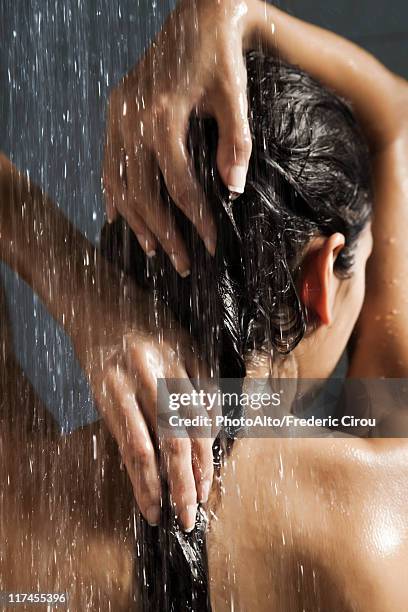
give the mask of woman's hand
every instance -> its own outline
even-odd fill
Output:
[[[218,122],[219,138],[217,157],[218,168],[225,185],[233,192],[243,193],[251,148],[251,140],[247,115],[246,74],[243,58],[243,48],[247,26],[248,4],[246,0],[182,0],[142,60],[123,80],[110,96],[103,180],[105,189],[108,220],[113,220],[118,212],[124,216],[147,254],[154,254],[158,241],[171,259],[177,271],[183,276],[188,274],[190,263],[185,246],[167,210],[160,199],[159,176],[161,170],[172,199],[196,227],[210,253],[214,254],[216,242],[216,230],[210,211],[195,177],[186,144],[189,117],[193,109],[214,116]]]
[[[277,49],[284,59],[298,65],[330,87],[350,99],[367,135],[373,150],[378,151],[394,137],[399,128],[399,112],[390,112],[390,106],[397,98],[398,85],[395,77],[370,55],[349,42],[329,32],[303,22],[260,0],[182,0],[139,64],[127,75],[111,94],[108,113],[107,135],[103,175],[108,219],[113,220],[118,211],[124,216],[147,254],[153,255],[158,241],[170,257],[177,271],[183,276],[188,274],[190,263],[186,249],[172,218],[160,199],[159,176],[161,171],[170,194],[177,205],[193,223],[211,253],[215,251],[216,229],[207,204],[197,183],[186,146],[186,139],[189,117],[193,109],[212,115],[217,121],[219,132],[217,159],[219,172],[226,186],[233,192],[243,192],[251,149],[251,139],[247,116],[246,72],[243,60],[243,51],[261,42],[273,51]]]
[[[79,360],[88,377],[100,412],[118,444],[131,480],[139,508],[150,523],[159,521],[160,485],[157,457],[158,440],[156,403],[158,378],[176,378],[181,391],[189,392],[193,389],[189,378],[209,378],[205,365],[195,355],[188,335],[175,325],[168,313],[158,307],[144,292],[121,276],[69,222],[45,195],[0,154],[0,257],[33,288],[53,317],[60,323],[72,340]],[[160,453],[176,512],[182,525],[188,529],[194,526],[196,503],[206,500],[213,472],[211,431],[199,431],[199,437],[164,438],[160,444]],[[197,414],[206,409],[201,406],[194,409]]]
[[[88,294],[82,314],[70,324],[70,334],[81,364],[89,379],[99,410],[118,445],[134,489],[135,498],[142,513],[151,524],[158,524],[160,516],[160,483],[157,448],[160,447],[160,458],[176,513],[182,526],[188,531],[194,527],[198,501],[206,502],[213,477],[212,437],[211,430],[201,432],[200,437],[192,439],[185,430],[179,437],[158,436],[158,414],[169,414],[168,405],[158,406],[157,378],[176,379],[171,392],[190,393],[193,389],[191,378],[208,378],[206,367],[194,354],[189,336],[172,322],[156,327],[154,312],[157,308],[145,293],[126,280],[122,280],[120,287],[115,286],[114,271],[109,272],[109,290],[102,289],[97,295]],[[194,414],[206,414],[205,404],[194,408]]]

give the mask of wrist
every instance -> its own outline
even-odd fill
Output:
[[[271,42],[275,33],[275,26],[276,8],[263,0],[244,0],[247,8],[243,23],[243,49],[245,51],[257,48],[261,42],[270,47],[272,46]]]
[[[121,273],[101,255],[99,251],[95,250],[87,266],[80,266],[73,279],[74,291],[65,294],[61,303],[59,319],[72,341],[81,364],[86,368],[93,347],[107,348],[110,350],[128,334],[146,336],[150,331],[150,323],[151,301],[150,296],[147,292],[136,285],[125,275]]]
[[[265,3],[259,0],[236,0],[234,8],[235,15],[239,17],[241,24],[242,42],[243,50],[244,52],[255,48],[259,42],[259,39],[257,35],[259,22],[265,15],[264,11]]]
[[[248,50],[251,46],[250,42],[253,36],[264,2],[257,0],[196,0],[196,9],[208,18],[208,23],[224,24],[228,27],[228,31],[241,31],[243,43],[243,49]],[[181,6],[186,3],[182,1]]]

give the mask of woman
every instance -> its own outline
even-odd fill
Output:
[[[349,479],[344,477],[338,482],[333,483],[334,476],[340,472],[337,469],[340,464],[342,474],[352,475],[351,481],[358,484],[360,493],[364,499],[368,499],[368,494],[362,487],[362,480],[364,480],[361,475],[366,473],[368,468],[370,473],[374,475],[376,482],[382,489],[383,493],[390,484],[387,474],[391,471],[393,475],[399,472],[401,475],[401,457],[402,453],[398,452],[391,448],[385,449],[385,443],[379,442],[378,446],[384,445],[384,452],[380,451],[375,452],[370,448],[366,448],[365,444],[358,442],[352,442],[352,443],[340,441],[336,448],[332,442],[325,447],[324,444],[316,445],[316,440],[313,441],[313,445],[308,441],[301,443],[298,441],[294,440],[292,446],[281,444],[274,448],[269,448],[269,455],[266,447],[261,445],[257,446],[263,452],[263,456],[269,463],[272,468],[276,460],[277,452],[281,451],[283,458],[283,465],[287,464],[289,467],[289,473],[293,469],[294,473],[298,467],[297,460],[301,458],[301,469],[297,475],[297,484],[302,492],[304,490],[309,494],[308,501],[310,504],[307,515],[308,522],[310,529],[304,525],[304,516],[295,516],[296,508],[296,502],[291,505],[283,503],[287,497],[296,501],[295,491],[290,491],[291,485],[293,481],[286,479],[282,481],[282,503],[284,512],[275,514],[277,531],[285,525],[288,521],[292,524],[292,549],[295,550],[298,545],[302,555],[304,555],[308,562],[315,560],[316,565],[319,563],[322,567],[322,573],[325,572],[329,574],[326,582],[326,586],[334,582],[337,589],[343,594],[348,590],[344,586],[344,581],[346,576],[340,559],[338,567],[331,573],[327,560],[331,561],[330,556],[325,555],[324,545],[319,547],[321,539],[321,531],[313,534],[320,537],[310,537],[308,542],[306,537],[302,540],[296,539],[300,532],[300,537],[306,534],[312,536],[313,532],[312,528],[316,527],[316,516],[317,510],[322,510],[323,505],[314,503],[316,501],[310,493],[314,493],[316,485],[326,493],[331,493],[331,501],[338,502],[339,507],[342,512],[347,513],[353,511],[358,519],[358,512],[361,508],[360,504],[356,504],[355,500],[358,499],[358,495],[350,495],[351,489],[344,488]],[[247,555],[245,542],[240,539],[231,540],[238,543],[238,546],[234,546],[234,550],[229,550],[226,546],[226,541],[222,540],[224,548],[220,547],[221,545],[220,540],[211,540],[217,544],[214,548],[209,541],[210,561],[210,572],[212,576],[217,577],[217,571],[220,579],[217,583],[222,591],[217,593],[215,586],[213,590],[213,600],[215,604],[215,609],[222,609],[221,605],[230,606],[226,609],[230,609],[232,600],[236,602],[238,596],[238,605],[243,609],[253,609],[253,602],[256,601],[257,609],[263,609],[259,606],[269,606],[271,602],[267,595],[271,588],[270,584],[267,580],[268,576],[262,575],[260,571],[256,571],[254,566],[254,574],[263,578],[261,583],[253,581],[253,584],[256,589],[256,598],[254,598],[254,591],[250,589],[250,585],[246,579],[239,581],[239,572],[248,572],[248,564],[244,567],[239,565],[244,557],[243,552]],[[385,605],[381,608],[379,604],[384,604],[389,600],[390,594],[398,595],[398,590],[392,591],[392,580],[395,579],[397,584],[401,585],[402,583],[395,572],[395,568],[392,563],[403,559],[403,550],[397,541],[386,564],[380,563],[376,565],[376,560],[382,561],[381,557],[382,551],[374,548],[372,552],[372,562],[370,561],[368,569],[373,572],[367,575],[365,581],[360,580],[360,584],[366,589],[368,584],[371,588],[375,581],[381,568],[387,567],[387,586],[391,586],[391,591],[386,588],[382,585],[383,590],[377,589],[375,596],[375,600],[378,604],[377,609],[387,609]],[[272,537],[267,530],[270,525],[269,519],[266,525],[257,521],[256,524],[250,522],[250,515],[259,518],[253,511],[254,505],[260,503],[265,507],[269,507],[269,498],[262,499],[262,493],[271,490],[269,487],[265,489],[265,481],[261,474],[259,481],[251,491],[251,498],[248,504],[243,503],[242,510],[242,516],[248,519],[248,525],[254,526],[253,536],[256,543],[258,553],[262,554],[263,566],[265,565],[264,560],[268,559],[264,549],[259,545],[266,540],[268,544],[268,537],[272,543]],[[337,545],[341,541],[345,552],[344,559],[353,559],[355,563],[353,566],[354,571],[360,571],[359,580],[363,577],[360,569],[367,570],[367,563],[362,569],[361,558],[361,550],[365,549],[360,545],[364,542],[364,538],[357,537],[357,534],[351,534],[356,538],[344,538],[345,531],[335,530],[337,521],[333,520],[330,524],[330,517],[335,516],[328,511],[325,513],[323,522],[328,525],[326,536],[327,538],[332,531],[337,537]],[[231,523],[232,509],[228,505],[231,499],[231,503],[235,502],[234,495],[223,496],[223,503],[222,510],[216,510],[221,518],[219,524],[219,531],[226,530]],[[329,309],[330,305],[329,292],[326,292],[326,300],[318,300],[317,303],[312,301],[313,295],[310,297],[313,308],[309,310],[314,310],[323,323],[328,321],[327,317],[331,314]],[[336,253],[343,244],[338,237],[330,243],[323,248],[324,256],[318,260],[325,262],[322,270],[327,270],[327,263],[333,261],[335,254],[340,255]],[[240,453],[245,455],[245,447],[243,442],[240,446],[236,445],[234,449],[236,460],[239,463],[238,468],[243,470],[243,476],[245,476],[245,461],[239,461]],[[393,231],[397,232],[399,228],[399,220],[404,214],[404,209],[398,211],[398,216],[394,216],[395,211],[388,210],[386,214],[389,223],[391,223],[389,217],[394,217]],[[297,602],[295,593],[297,589],[295,587],[288,595],[286,602],[286,609],[296,609]],[[362,608],[366,605],[367,599],[367,591],[353,594],[354,600]],[[361,351],[367,349],[367,345],[371,338],[371,333],[366,336],[362,333],[360,347],[355,354],[358,356]],[[360,358],[360,362],[352,361],[352,371],[356,371],[359,362],[360,367],[366,367],[367,361]],[[394,503],[393,508],[398,519],[403,518],[403,503],[396,508]],[[335,278],[334,273],[329,277],[334,284],[339,287],[350,286],[339,284],[348,282],[347,280],[341,281]],[[311,581],[304,587],[308,591],[313,598],[313,575],[311,575]],[[231,464],[226,466],[225,481],[228,485],[228,479],[232,477],[231,472]],[[229,567],[231,570],[231,576],[224,578],[221,574],[223,567]],[[217,538],[217,528],[211,525],[211,538]],[[364,257],[367,257],[369,249],[369,240],[366,235],[366,241],[364,245],[366,249]],[[288,569],[293,579],[293,567],[291,567],[289,558],[287,565],[283,570]],[[379,302],[374,302],[370,304],[371,309],[380,309]],[[227,559],[233,559],[233,564],[230,563],[226,566],[223,562],[224,557]],[[340,603],[336,602],[338,609],[344,609],[344,598]],[[331,489],[326,488],[327,478],[332,481]],[[396,500],[396,496],[390,494],[395,493],[389,487],[390,498]],[[250,458],[255,451],[255,447],[249,447]],[[383,507],[384,501],[384,495],[382,495],[381,504],[379,500],[378,507]],[[306,561],[303,567],[307,577],[308,567]],[[357,299],[354,314],[356,316],[358,312],[358,301]],[[396,609],[395,604],[397,601],[394,596],[392,603],[394,607],[389,609]],[[310,467],[314,467],[314,475],[311,479]],[[398,186],[400,183],[396,179],[395,186],[398,196]],[[334,544],[336,543],[335,538],[328,544],[333,545],[333,550],[335,550]],[[263,602],[259,596],[259,591],[265,595]],[[392,174],[398,166],[397,163],[393,168],[389,169]],[[393,264],[403,266],[404,264],[395,260]],[[330,504],[330,499],[325,498],[327,508]],[[257,524],[262,529],[261,533],[255,529]],[[232,594],[224,589],[236,589]],[[403,142],[402,136],[398,143],[399,148]],[[324,608],[328,600],[322,598]],[[369,605],[374,602],[369,602],[366,609],[374,609]],[[398,344],[398,347],[401,343],[403,351],[406,345],[403,342]],[[302,343],[300,343],[295,350],[300,350]],[[311,483],[307,481],[308,474],[312,481]],[[380,283],[388,277],[383,277],[379,281]],[[303,299],[309,297],[306,291]],[[228,488],[232,492],[234,488],[232,485]],[[384,267],[379,271],[384,274]],[[384,463],[389,467],[384,470]],[[391,529],[396,527],[391,522]],[[373,493],[373,487],[371,487],[369,492]],[[324,333],[321,340],[324,344]],[[234,581],[234,573],[238,580]],[[399,352],[393,346],[395,353]],[[325,597],[320,592],[319,597]],[[334,604],[329,609],[335,609]],[[266,587],[266,589],[260,588],[261,585]],[[290,459],[294,459],[291,466]],[[285,600],[279,599],[281,604]],[[242,590],[239,589],[239,585],[242,585]],[[299,354],[299,362],[301,359],[301,354]],[[357,370],[356,375],[361,375]],[[297,525],[297,531],[293,527]],[[355,541],[355,549],[352,548]],[[334,354],[331,359],[335,360]],[[322,294],[324,297],[325,293],[323,290]],[[342,320],[341,319],[336,318],[336,321]],[[291,346],[295,343],[293,339]],[[343,535],[343,539],[341,539],[341,532]],[[391,557],[391,564],[388,562]],[[382,301],[385,296],[381,296]],[[305,345],[310,349],[310,345]],[[370,534],[368,530],[366,536]],[[298,325],[297,330],[301,329]],[[251,473],[253,479],[253,470]],[[221,560],[218,558],[221,554]],[[316,581],[319,582],[319,576]],[[257,337],[255,332],[254,338]],[[361,251],[360,255],[364,255]],[[282,574],[278,577],[282,578]],[[330,590],[334,592],[334,588]],[[400,353],[399,358],[402,358]],[[246,472],[247,477],[249,472]],[[376,525],[379,525],[378,520]],[[331,596],[329,591],[328,596]],[[345,336],[348,334],[341,334]],[[393,337],[391,335],[391,342]],[[286,489],[283,488],[287,485]],[[397,152],[401,149],[397,149]],[[233,558],[236,553],[236,557]],[[359,552],[360,558],[358,556]]]
[[[102,251],[141,285],[155,292],[156,298],[168,305],[177,319],[189,330],[214,374],[226,378],[241,379],[249,374],[254,378],[268,378],[270,370],[277,378],[308,379],[325,379],[331,375],[348,341],[363,303],[366,262],[371,252],[372,242],[370,221],[372,198],[368,149],[350,110],[342,101],[305,74],[270,57],[254,52],[247,55],[249,121],[253,140],[252,155],[244,194],[232,204],[216,170],[217,131],[214,122],[192,123],[189,138],[191,154],[217,224],[218,244],[214,260],[209,256],[188,223],[179,216],[178,223],[190,256],[191,276],[181,280],[161,251],[157,255],[157,274],[151,264],[143,264],[143,252],[128,226],[120,221],[107,227],[102,240]],[[167,596],[180,608],[194,608],[194,598],[178,599],[172,588],[172,565],[177,564],[176,551],[172,550],[168,572]],[[162,570],[148,581],[159,585]],[[157,602],[156,608],[164,607],[166,602]],[[163,200],[170,200],[163,187]],[[232,448],[231,461],[236,456]]]
[[[242,52],[262,44],[273,53],[278,52],[287,61],[299,66],[341,96],[349,100],[365,133],[375,165],[375,190],[380,200],[400,202],[406,164],[404,147],[400,145],[406,121],[406,84],[383,66],[372,56],[345,40],[319,28],[302,22],[259,0],[187,0],[180,3],[142,60],[111,93],[104,173],[108,218],[113,218],[118,211],[132,228],[141,247],[153,258],[159,243],[179,273],[185,275],[191,266],[186,246],[170,212],[163,204],[158,183],[159,167],[173,201],[195,225],[209,252],[214,254],[216,229],[208,204],[195,178],[185,140],[190,113],[197,108],[215,117],[219,133],[217,149],[217,168],[225,186],[232,185],[234,193],[243,191],[251,148],[246,99],[246,75]],[[210,472],[210,448],[201,449],[198,471],[191,464],[191,448],[186,445],[178,462],[183,465],[183,486],[172,466],[169,481],[180,485],[175,492],[178,508],[193,506],[196,500],[205,498],[198,474],[203,474],[208,484]],[[374,336],[367,331],[359,353],[360,365],[370,369],[366,374],[373,377],[382,372],[389,376],[402,375],[399,353],[392,348],[384,361],[385,352],[374,350],[378,342],[389,347],[390,334]],[[378,269],[378,261],[387,266],[389,275],[399,275],[398,266],[390,256],[391,251],[382,242],[382,230],[393,220],[380,203],[373,227],[374,241],[378,230],[378,249],[368,272]],[[387,308],[392,312],[397,301],[393,286],[387,292],[377,289],[377,281],[373,276],[365,308]],[[155,407],[142,397],[138,421],[151,423]],[[157,504],[157,494],[144,485],[144,497]],[[131,438],[141,441],[142,437],[132,423]],[[391,208],[404,219],[405,212],[395,205]],[[150,454],[149,471],[153,472],[156,466]],[[183,525],[190,528],[193,512]],[[140,508],[144,505],[138,490],[137,499]],[[387,319],[387,327],[396,323]],[[143,367],[137,372],[143,377]],[[184,497],[178,491],[184,488]]]

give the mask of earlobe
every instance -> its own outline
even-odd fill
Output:
[[[300,295],[303,303],[309,312],[324,325],[330,325],[332,321],[332,315],[337,285],[337,280],[334,274],[334,263],[339,253],[344,246],[345,240],[344,235],[337,233],[327,238],[320,237],[315,240],[308,252],[302,266],[302,283]]]

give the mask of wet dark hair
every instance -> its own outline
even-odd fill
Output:
[[[290,353],[305,334],[307,317],[297,291],[304,250],[312,237],[340,232],[345,235],[345,245],[335,261],[336,274],[343,277],[352,273],[353,251],[359,236],[371,214],[372,191],[368,148],[349,105],[299,69],[256,51],[247,54],[249,116],[253,145],[245,192],[232,203],[216,169],[217,126],[213,120],[191,117],[188,143],[197,174],[214,214],[218,229],[216,258],[209,256],[192,226],[174,205],[162,183],[162,199],[172,210],[189,249],[192,265],[190,278],[182,279],[176,274],[166,255],[159,249],[157,256],[148,263],[129,227],[121,220],[103,230],[102,251],[117,265],[143,286],[148,287],[169,306],[177,320],[191,332],[204,356],[219,376],[239,378],[245,376],[245,355],[250,349],[264,347],[282,354]],[[184,592],[175,594],[175,604],[158,606],[164,610],[199,610],[208,608],[208,597],[193,595],[194,583],[186,579]]]

